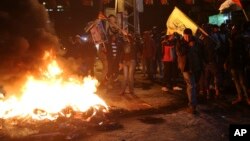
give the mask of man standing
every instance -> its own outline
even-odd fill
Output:
[[[198,40],[196,40],[192,33],[192,29],[186,28],[183,33],[183,38],[178,41],[177,42],[176,49],[178,64],[178,66],[182,73],[187,86],[187,93],[189,104],[188,102],[189,109],[188,107],[188,112],[194,114],[196,113],[197,100],[196,96],[197,92],[196,91],[196,87],[197,83],[198,83],[202,68],[202,64],[201,59],[202,61],[201,55],[202,55]]]
[[[123,66],[123,75],[124,79],[122,85],[122,89],[120,93],[122,95],[124,95],[127,87],[129,88],[129,92],[130,94],[134,94],[134,76],[136,61],[136,50],[131,35],[124,35],[124,41],[122,46],[121,61],[121,62]]]

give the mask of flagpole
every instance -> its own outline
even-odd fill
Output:
[[[202,28],[198,26],[198,28],[204,35],[209,36],[207,32],[202,29]]]
[[[246,10],[242,8],[243,13],[248,23],[249,19],[245,11]]]

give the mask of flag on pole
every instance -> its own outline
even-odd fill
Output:
[[[237,5],[238,10],[239,8],[242,9],[242,6],[239,0],[227,0],[221,4],[219,8],[220,12],[223,12],[224,10],[229,8],[233,5]]]
[[[239,1],[241,0],[226,0],[225,2],[221,4],[219,8],[221,14],[225,9],[226,9],[230,8],[232,5],[236,5],[233,10],[242,10],[243,13],[247,21],[249,21],[249,19],[246,12],[242,6],[241,2]]]
[[[185,0],[185,3],[189,5],[193,5],[194,4],[194,0]]]
[[[144,1],[146,5],[149,4],[153,4],[155,2],[152,0],[144,0]]]
[[[87,6],[93,6],[93,0],[81,0],[82,5]]]
[[[179,9],[176,6],[170,15],[168,19],[166,24],[167,28],[167,35],[174,34],[172,33],[176,32],[182,35],[185,28],[190,28],[192,30],[193,34],[195,34],[198,28],[198,26],[187,16]]]
[[[168,0],[161,0],[161,4],[165,5],[168,4]]]
[[[238,6],[242,8],[242,5],[240,0],[233,0],[234,3],[238,5]]]

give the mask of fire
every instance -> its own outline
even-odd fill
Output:
[[[86,77],[82,79],[77,78],[73,77],[67,79],[63,78],[63,70],[61,70],[56,60],[52,60],[48,65],[46,71],[43,71],[42,77],[38,79],[31,75],[27,77],[27,81],[26,82],[21,90],[21,96],[19,97],[14,96],[4,99],[0,100],[0,119],[16,118],[26,118],[28,117],[37,120],[43,120],[45,119],[54,120],[61,116],[68,117],[72,116],[68,113],[66,114],[62,111],[70,107],[74,112],[79,112],[84,113],[91,109],[98,110],[102,107],[103,112],[107,111],[108,107],[106,103],[99,97],[95,94],[96,90],[97,80],[90,77]]]

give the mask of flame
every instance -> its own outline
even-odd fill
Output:
[[[63,72],[60,68],[56,60],[52,60],[48,65],[46,71],[44,71],[42,77],[38,79],[31,75],[27,77],[27,81],[26,82],[21,90],[21,96],[19,97],[13,96],[6,99],[0,99],[0,118],[5,119],[19,117],[23,118],[30,117],[36,120],[42,120],[46,119],[53,120],[57,119],[60,116],[69,117],[70,115],[65,114],[61,112],[69,107],[74,110],[72,111],[84,113],[93,108],[93,109],[98,110],[102,107],[104,112],[108,111],[108,107],[106,103],[99,97],[95,94],[96,90],[96,86],[99,82],[95,79],[90,77],[86,77],[82,79],[72,77],[65,80],[62,76]]]

